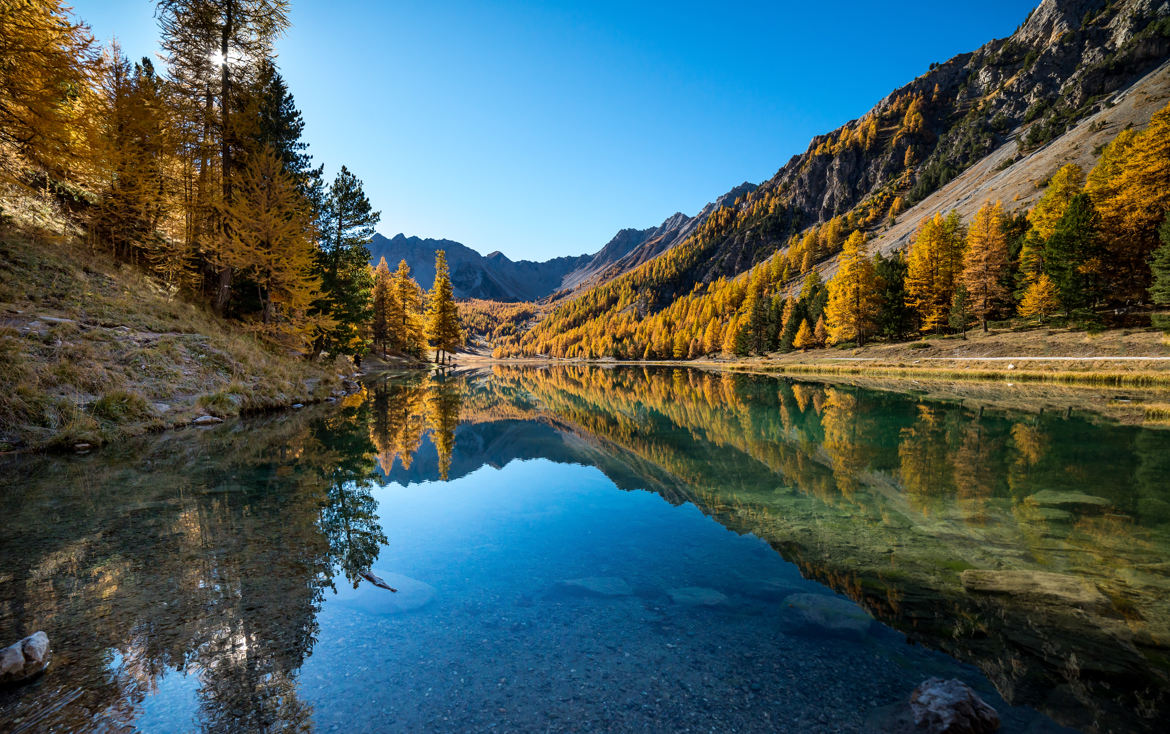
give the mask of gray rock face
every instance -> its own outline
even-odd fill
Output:
[[[922,683],[911,695],[910,704],[918,731],[934,734],[983,734],[996,731],[1000,724],[997,712],[980,698],[969,686],[955,679],[946,680],[931,678]]]
[[[18,683],[40,674],[48,666],[50,659],[49,641],[45,632],[39,631],[0,651],[0,684]]]
[[[850,601],[837,597],[818,594],[798,593],[788,596],[785,602],[789,616],[789,620],[797,626],[811,632],[828,635],[861,638],[866,635],[873,619],[862,609]]]
[[[573,579],[560,582],[559,587],[569,592],[587,596],[612,597],[630,596],[634,592],[625,580],[617,577],[584,577],[586,578]]]

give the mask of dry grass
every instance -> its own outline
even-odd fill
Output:
[[[825,363],[774,363],[761,362],[748,364],[729,364],[732,369],[744,368],[782,374],[882,377],[902,377],[920,379],[955,380],[991,380],[1015,383],[1028,382],[1094,386],[1129,387],[1170,387],[1170,371],[1150,370],[1116,370],[1094,369],[1072,370],[1009,370],[1004,367],[994,368],[979,367],[957,368],[953,366],[917,367],[882,365],[867,363],[852,365]]]
[[[120,266],[69,242],[68,231],[55,238],[48,226],[29,234],[28,230],[0,232],[0,449],[66,447],[82,442],[96,445],[128,435],[185,424],[203,411],[224,416],[265,410],[325,398],[338,384],[339,365],[315,365],[288,354],[281,354],[201,307],[175,296],[133,267]]]

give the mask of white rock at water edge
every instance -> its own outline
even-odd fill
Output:
[[[195,425],[201,426],[218,424],[223,422],[223,419],[216,416],[208,415],[200,415],[191,422]]]
[[[33,677],[44,671],[50,660],[49,640],[45,632],[39,631],[0,651],[0,684],[17,683]]]

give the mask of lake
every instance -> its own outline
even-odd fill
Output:
[[[382,374],[336,404],[153,436],[79,456],[0,456],[0,645],[43,628],[52,640],[53,664],[39,680],[0,693],[0,730],[293,731],[877,731],[895,728],[911,691],[928,676],[962,679],[999,711],[1004,731],[1156,731],[1170,708],[1170,430],[1129,424],[1109,411],[1135,398],[1074,389],[822,382],[688,369],[560,366],[494,369],[441,376]]]

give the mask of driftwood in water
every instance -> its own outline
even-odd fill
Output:
[[[397,589],[391,587],[383,580],[379,577],[368,571],[363,571],[359,574],[376,586],[393,592],[397,592]]]

